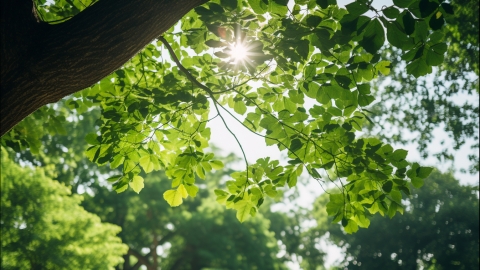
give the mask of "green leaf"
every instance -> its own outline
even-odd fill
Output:
[[[407,11],[402,18],[405,31],[406,34],[409,35],[413,34],[415,30],[415,20],[410,12]]]
[[[427,64],[423,58],[419,58],[408,64],[406,68],[408,74],[410,74],[417,78],[424,75],[429,74],[431,71],[431,67],[427,65]]]
[[[188,194],[188,193],[184,185],[182,183],[177,189],[180,193],[183,198],[187,198]]]
[[[197,193],[199,190],[199,188],[198,187],[194,185],[187,184],[184,186],[187,192],[190,197],[195,197]]]
[[[336,0],[316,0],[316,3],[323,9],[329,8],[327,7],[330,5],[336,5]]]
[[[264,14],[268,9],[268,0],[248,0],[248,3],[255,13],[260,14]]]
[[[227,199],[229,195],[229,193],[225,191],[219,189],[215,189],[214,192],[215,193],[217,197],[216,196],[216,201],[221,204],[225,204]],[[188,187],[187,190],[188,192]],[[194,197],[193,195],[192,197]]]
[[[345,89],[350,89],[349,85],[350,85],[352,81],[348,76],[342,75],[336,75],[335,77],[335,81],[342,87]]]
[[[234,204],[234,209],[238,210],[236,216],[239,221],[243,223],[245,221],[251,216],[250,212],[253,206],[250,202],[244,199],[239,201]]]
[[[122,177],[124,176],[122,175],[116,175],[112,176],[106,179],[106,181],[111,182],[115,182],[121,178]]]
[[[307,17],[306,22],[308,26],[312,27],[316,27],[322,20],[322,18],[318,16],[314,15],[311,15]]]
[[[113,159],[110,164],[110,168],[113,169],[117,168],[119,166],[124,163],[125,157],[121,155],[116,155]]]
[[[390,67],[391,69],[390,63],[391,65],[390,61],[381,61],[375,65],[375,68],[379,71],[385,76],[390,74]]]
[[[98,141],[98,136],[95,134],[91,133],[86,135],[85,139],[87,142],[88,143],[92,145],[96,145],[100,144],[99,139]]]
[[[427,17],[435,11],[438,7],[439,6],[438,3],[432,2],[431,2],[428,0],[420,0],[419,5],[420,13],[422,18],[426,18]]]
[[[276,15],[281,16],[279,17],[285,16],[288,11],[288,6],[287,8],[288,0],[270,0],[269,3],[269,12]]]
[[[215,55],[220,58],[229,58],[231,55],[227,53],[223,52],[214,52],[214,56]]]
[[[348,220],[348,222],[346,226],[344,226],[345,232],[349,234],[351,234],[358,231],[358,226],[356,222],[352,220]]]
[[[205,179],[205,170],[202,166],[198,165],[196,167],[196,172],[197,176],[201,179]]]
[[[387,18],[392,19],[396,19],[400,13],[400,11],[396,8],[393,6],[391,6],[384,9],[383,8],[383,13]]]
[[[393,186],[393,182],[391,181],[387,181],[386,183],[382,185],[382,188],[384,192],[389,193],[391,192]]]
[[[118,193],[121,193],[125,191],[128,187],[128,182],[126,181],[121,181],[117,183],[112,186],[114,190]]]
[[[391,196],[392,200],[399,204],[401,204],[402,198],[401,192],[398,190],[392,190],[390,193],[390,198]]]
[[[343,209],[344,205],[344,198],[343,194],[333,194],[333,193],[329,195],[329,201],[327,204],[326,209],[327,213],[329,216],[333,216]]]
[[[435,168],[431,167],[420,167],[416,169],[416,175],[421,178],[424,178],[428,177],[433,170]]]
[[[445,21],[443,16],[438,10],[437,14],[434,15],[430,17],[429,24],[430,28],[435,31],[436,30],[438,30],[444,25]]]
[[[407,150],[401,149],[396,149],[391,156],[392,160],[398,161],[405,160],[407,156],[408,152]]]
[[[291,173],[288,177],[288,179],[287,183],[290,189],[291,188],[293,187],[296,186],[297,182],[297,175],[295,173]]]
[[[223,47],[227,46],[227,44],[223,42],[215,40],[207,40],[205,43],[207,46],[215,48],[219,47]]]
[[[139,163],[142,168],[144,169],[145,173],[149,173],[155,169],[156,170],[160,169],[160,164],[157,157],[153,155],[149,154],[148,154],[144,156],[143,156],[139,159]]]
[[[366,106],[372,103],[375,99],[372,95],[366,95],[360,94],[358,97],[358,102],[361,107]]]
[[[298,139],[293,139],[291,143],[289,149],[290,151],[294,152],[300,149],[303,145],[303,143]]]
[[[436,52],[431,48],[427,50],[426,59],[426,63],[431,66],[436,66],[441,64],[444,62],[444,58],[443,54],[439,54]]]
[[[433,51],[439,54],[443,55],[447,50],[448,46],[444,43],[438,43],[436,44],[431,46],[431,49],[433,49]]]
[[[244,102],[242,101],[237,101],[236,103],[235,101],[234,107],[234,111],[237,113],[242,115],[246,113],[247,109],[247,108]]]
[[[410,190],[407,186],[400,186],[397,188],[405,193],[405,195],[409,196],[411,195]]]
[[[348,4],[345,6],[349,13],[350,14],[353,16],[358,16],[363,14],[369,10],[369,6],[365,3],[359,2],[361,1],[358,1]]]
[[[454,10],[452,5],[449,3],[442,3],[441,6],[445,11],[448,14],[454,15],[452,14],[454,14]]]
[[[166,191],[163,195],[164,199],[168,202],[171,207],[175,207],[181,205],[183,201],[183,198],[185,198],[189,195],[186,189],[182,183],[178,188],[174,190],[170,190]]]
[[[221,161],[217,160],[213,160],[209,161],[209,162],[213,169],[218,170],[222,169],[224,166],[224,165]]]
[[[412,178],[411,179],[412,185],[416,188],[421,188],[423,186],[424,182],[422,178],[418,177],[414,177]]]
[[[396,213],[397,209],[397,203],[392,201],[390,205],[387,213],[391,220],[392,217],[393,218]]]
[[[411,42],[409,42],[409,39],[407,35],[399,23],[395,21],[396,22],[388,22],[386,23],[387,33],[387,38],[389,43],[396,47],[404,49],[404,50],[409,49],[408,47]]]
[[[401,8],[406,8],[410,6],[410,4],[415,0],[393,0],[393,3],[397,6]]]
[[[357,212],[357,215],[354,216],[353,220],[357,223],[359,227],[366,228],[368,228],[370,224],[370,220],[366,217],[364,213],[361,213]]]
[[[221,0],[221,5],[229,10],[235,10],[237,7],[237,0]]]
[[[139,193],[144,187],[144,179],[142,177],[137,175],[136,177],[135,175],[130,183],[130,187],[137,193]]]
[[[385,41],[385,34],[384,29],[378,18],[373,20],[369,23],[365,29],[363,39],[359,42],[362,47],[368,52],[374,54],[382,47]]]
[[[216,13],[219,14],[221,14],[225,12],[225,11],[222,6],[216,3],[210,3],[209,6],[210,10],[211,10]]]

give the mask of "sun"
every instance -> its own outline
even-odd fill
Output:
[[[247,58],[248,50],[241,42],[236,42],[236,43],[230,46],[230,51],[231,59],[236,63],[237,63],[241,62]]]

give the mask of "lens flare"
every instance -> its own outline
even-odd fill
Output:
[[[231,46],[231,56],[235,63],[241,62],[243,60],[247,58],[248,49],[247,51],[247,49],[242,43],[238,42],[237,43]]]

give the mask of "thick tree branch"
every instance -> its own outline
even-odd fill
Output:
[[[27,0],[2,1],[2,5],[7,11],[2,11],[2,55],[8,52],[8,57],[2,56],[1,91],[1,119],[0,136],[5,133],[21,120],[45,104],[51,103],[90,86],[116,70],[155,38],[170,28],[189,11],[208,0],[101,0],[66,22],[54,26],[36,22],[33,11],[33,3],[29,3],[30,8],[27,9]],[[8,11],[16,11],[16,16],[8,16]],[[18,2],[18,4],[4,4],[3,2]]]

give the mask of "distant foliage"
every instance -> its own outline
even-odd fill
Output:
[[[37,169],[23,168],[9,160],[7,152],[2,147],[1,162],[1,236],[1,261],[2,269],[113,269],[114,266],[123,261],[122,256],[127,252],[127,248],[116,235],[120,232],[120,228],[114,225],[101,222],[99,217],[84,210],[80,205],[82,197],[78,195],[71,196],[67,187],[45,176],[43,169]]]
[[[478,187],[463,186],[449,174],[442,174],[436,171],[425,180],[427,184],[422,189],[414,190],[412,196],[407,199],[405,214],[396,216],[391,220],[373,217],[369,228],[352,235],[347,235],[343,233],[338,225],[328,225],[329,239],[347,252],[340,268],[361,269],[477,269],[479,264],[479,202]],[[321,207],[322,201],[318,200],[316,206]],[[324,221],[323,225],[330,224]]]
[[[380,135],[387,141],[406,144],[416,142],[423,158],[430,156],[435,156],[441,161],[452,161],[459,152],[460,147],[471,145],[471,151],[462,150],[470,159],[472,163],[456,169],[468,170],[472,174],[479,172],[478,148],[479,132],[479,50],[479,1],[454,0],[452,6],[453,16],[449,16],[447,20],[448,24],[436,33],[437,38],[445,40],[448,45],[445,56],[435,55],[425,49],[417,54],[426,55],[427,60],[438,62],[431,75],[421,78],[410,76],[403,61],[407,56],[403,51],[393,48],[387,48],[381,52],[385,58],[391,61],[392,71],[389,77],[385,77],[375,83],[374,92],[380,102],[375,103],[371,109],[373,113],[372,117],[379,125],[371,127],[371,134]],[[449,139],[441,144],[442,146],[434,150],[428,148],[435,136],[438,129],[444,130]]]

